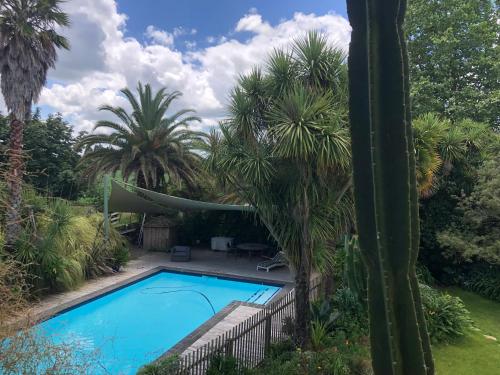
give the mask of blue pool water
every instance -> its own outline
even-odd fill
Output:
[[[98,351],[99,362],[105,369],[93,369],[91,373],[132,374],[140,367],[158,357],[232,301],[236,300],[265,304],[279,291],[280,287],[209,277],[165,272],[161,272],[117,291],[80,306],[48,320],[39,325],[44,335],[49,335],[53,341],[69,343],[73,341],[90,352]]]

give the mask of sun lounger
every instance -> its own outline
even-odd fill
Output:
[[[174,246],[171,250],[171,261],[175,262],[176,261],[190,261],[191,257],[190,247],[186,246]]]
[[[265,261],[262,262],[257,265],[257,271],[260,270],[264,270],[268,272],[273,269],[276,268],[286,266],[288,265],[288,261],[285,257],[283,252],[278,252],[272,259]]]

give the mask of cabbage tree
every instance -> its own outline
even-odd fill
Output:
[[[308,345],[310,335],[309,302],[310,281],[313,270],[325,265],[329,253],[328,244],[344,232],[351,222],[352,203],[349,192],[350,184],[350,145],[347,121],[347,77],[344,52],[329,45],[327,39],[319,33],[310,32],[306,37],[298,40],[288,49],[277,50],[269,58],[264,68],[256,68],[248,74],[241,77],[231,96],[230,117],[220,125],[220,136],[211,135],[208,150],[207,163],[223,184],[232,188],[237,196],[256,207],[257,213],[288,258],[295,276],[296,306],[295,336],[299,347]]]

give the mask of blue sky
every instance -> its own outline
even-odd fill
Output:
[[[68,0],[62,4],[71,19],[71,28],[60,30],[71,42],[71,51],[59,51],[59,58],[55,69],[49,71],[48,82],[37,104],[44,114],[60,112],[76,131],[91,131],[96,121],[109,118],[97,109],[104,104],[128,108],[128,103],[120,92],[123,87],[134,89],[138,82],[149,83],[156,89],[165,87],[169,90],[179,90],[185,95],[173,104],[172,110],[183,108],[194,108],[203,120],[195,129],[208,129],[227,116],[227,100],[238,76],[265,62],[268,55],[274,48],[287,48],[294,40],[303,36],[310,30],[318,30],[324,33],[332,45],[346,51],[351,36],[344,0],[77,0]],[[0,112],[5,110],[0,95]]]
[[[149,24],[167,30],[172,30],[177,27],[182,27],[187,30],[197,29],[196,35],[183,36],[185,40],[195,40],[199,46],[207,45],[206,38],[210,36],[218,37],[231,34],[237,22],[242,16],[250,11],[256,11],[260,14],[269,22],[274,25],[285,19],[291,19],[296,12],[301,12],[306,14],[313,13],[319,15],[333,11],[347,18],[346,9],[346,4],[344,0],[214,0],[183,0],[179,1],[167,0],[118,0],[118,10],[128,15],[126,35],[138,38],[144,38],[143,33]],[[237,39],[242,40],[249,35],[236,35]]]

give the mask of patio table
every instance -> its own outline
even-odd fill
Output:
[[[268,245],[259,243],[243,243],[236,245],[237,249],[248,253],[249,257],[253,256],[255,254],[261,254],[266,250],[268,249]]]

